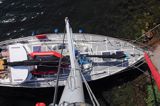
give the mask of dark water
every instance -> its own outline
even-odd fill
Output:
[[[113,10],[118,12],[118,7],[123,5],[114,3],[114,0],[98,0],[100,1],[92,0],[78,0],[80,1],[72,0],[0,0],[0,34],[1,40],[10,39],[19,37],[33,35],[31,34],[47,33],[53,32],[55,28],[58,28],[60,33],[64,31],[64,19],[67,15],[71,21],[71,23],[74,32],[78,32],[78,29],[83,29],[87,33],[95,33],[106,35],[112,35],[112,32],[114,32],[117,30],[111,26],[113,17],[109,17],[112,13]],[[126,89],[128,86],[132,88],[129,82],[137,78],[141,74],[138,70],[133,70],[115,76],[110,78],[103,79],[98,81],[92,82],[90,84],[101,105],[102,106],[115,106],[120,105],[127,106],[127,104],[122,104],[126,102],[126,98],[122,99],[122,96],[127,94],[128,92],[121,91],[117,93],[119,95],[116,97],[112,95],[116,89]],[[52,102],[52,98],[54,89],[53,88],[45,89],[22,89],[6,88],[0,87],[0,106],[34,106],[36,102],[44,102],[48,104]],[[129,104],[130,106],[134,106],[133,104]],[[134,103],[132,100],[129,102]],[[116,11],[115,8],[113,7],[117,7]],[[60,91],[63,89],[61,87]]]
[[[135,99],[133,95],[134,93],[127,89],[132,89],[132,87],[136,87],[127,83],[130,83],[135,79],[142,74],[142,73],[137,70],[130,70],[114,76],[89,83],[91,88],[101,105],[102,106],[117,106],[121,105],[124,106],[128,106],[126,99]],[[38,102],[43,102],[47,104],[47,105],[53,101],[54,88],[35,89],[10,88],[2,87],[0,89],[0,106],[36,106],[34,105]],[[85,91],[86,101],[90,103],[90,100],[85,88]],[[60,87],[59,90],[58,97],[59,99],[62,92],[63,88],[63,87]],[[135,101],[129,100],[128,101],[130,105],[130,106],[134,106],[136,105],[132,103]],[[116,98],[114,97],[115,93],[117,95]],[[131,94],[127,96],[128,93],[130,93]],[[113,101],[116,101],[116,103],[113,103]]]
[[[0,0],[0,32],[1,40],[23,36],[27,36],[31,35],[33,31],[37,34],[42,33],[46,33],[53,32],[54,29],[57,28],[59,29],[59,32],[64,32],[64,19],[65,17],[69,17],[70,21],[71,24],[74,32],[78,32],[78,29],[82,29],[87,33],[101,34],[109,36],[119,37],[119,35],[121,35],[122,28],[124,21],[127,22],[129,21],[129,18],[125,16],[126,17],[123,16],[129,13],[125,10],[127,1],[123,3],[123,0],[116,1],[118,0],[103,0],[99,1],[93,0],[81,0],[77,1],[73,0]]]
[[[144,91],[143,86],[144,86],[143,82],[144,80],[142,78],[139,80],[135,82],[133,81],[138,77],[143,75],[140,71],[131,69],[122,73],[106,78],[97,81],[89,82],[89,84],[90,86],[98,100],[101,106],[145,106],[143,102],[144,102]],[[54,88],[33,89],[16,88],[12,88],[0,87],[0,106],[36,106],[34,105],[38,102],[43,102],[47,104],[48,106],[53,100]],[[85,94],[86,102],[91,103],[91,102],[85,88]],[[59,90],[58,97],[57,97],[59,101],[59,99],[63,89],[63,87],[60,87]],[[138,94],[135,97],[135,93],[140,93]],[[143,69],[146,66],[142,66]],[[134,89],[138,89],[138,91],[136,90]]]

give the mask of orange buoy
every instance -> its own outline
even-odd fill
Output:
[[[46,106],[46,104],[42,102],[38,102],[38,104],[37,102],[35,106]]]

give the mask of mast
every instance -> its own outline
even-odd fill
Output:
[[[76,67],[76,61],[75,63],[76,59],[75,54],[75,49],[73,41],[72,30],[69,24],[69,21],[67,17],[65,18],[66,30],[66,34],[67,32],[66,36],[67,35],[68,47],[70,59],[71,65],[71,69],[75,69]],[[73,73],[75,73],[75,70],[73,70]],[[71,70],[71,72],[72,72],[72,71]]]
[[[71,66],[71,70],[69,75],[63,92],[59,103],[60,106],[65,106],[72,103],[84,103],[84,94],[83,89],[82,80],[80,72],[80,69],[77,62],[75,55],[75,50],[73,42],[72,33],[72,31],[70,27],[68,18],[65,18],[66,29],[68,42],[68,47],[70,56]]]

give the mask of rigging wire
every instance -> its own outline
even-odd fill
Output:
[[[143,73],[145,74],[143,75],[146,75],[149,79],[150,77],[150,75],[146,73],[144,72],[146,71],[144,71],[138,67],[133,65],[133,67],[137,69]]]
[[[59,64],[58,64],[58,72],[57,72],[56,85],[55,84],[54,97],[53,97],[53,106],[55,106],[56,102],[57,102],[58,86],[59,85],[59,74],[60,74],[60,71],[61,69],[60,69],[61,68],[61,62],[63,57],[62,57],[59,59]],[[63,36],[63,45],[65,40],[65,33],[64,33],[64,36]],[[61,56],[63,54],[63,48],[61,49]],[[65,31],[64,31],[65,32]]]
[[[142,44],[142,46],[144,46],[144,47],[148,47],[149,50],[151,47],[149,45],[138,42],[138,40],[139,40],[145,36],[146,33],[148,33],[154,30],[160,26],[160,24],[157,25],[151,29],[147,31],[147,32],[141,35],[142,35],[135,39],[135,40],[127,41],[128,43],[137,44],[139,43],[139,44]],[[109,40],[109,39],[106,40],[109,42],[112,46],[116,46],[112,44]],[[137,43],[138,42],[138,43]],[[142,47],[141,47],[142,48]]]
[[[82,78],[86,87],[88,92],[93,105],[94,106],[100,106],[100,105],[97,99],[92,91],[85,78],[81,71],[80,71]]]
[[[158,27],[160,26],[160,24],[157,25],[151,29],[149,30],[145,33],[141,35],[141,36],[134,40],[130,41],[130,43],[134,43],[138,41],[140,39],[145,36],[145,34],[152,31]]]

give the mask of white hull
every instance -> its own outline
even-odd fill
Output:
[[[76,45],[75,44],[77,50],[79,50],[81,55],[87,54],[92,55],[101,55],[107,53],[115,53],[119,51],[123,51],[126,56],[122,59],[117,59],[109,58],[103,59],[105,58],[89,57],[88,57],[91,62],[92,60],[92,63],[86,64],[83,65],[84,70],[85,69],[83,73],[87,81],[92,81],[107,77],[121,72],[141,61],[143,57],[143,50],[136,46],[130,43],[114,38],[100,35],[86,34],[76,34],[74,33]],[[9,45],[13,45],[17,43],[19,43],[23,44],[27,52],[33,52],[33,46],[41,46],[43,51],[53,50],[59,52],[60,54],[61,49],[57,49],[62,42],[63,36],[65,34],[45,34],[47,37],[47,39],[40,40],[33,36],[21,38],[9,40],[1,42],[0,43],[0,47],[2,47],[2,49],[7,49]],[[30,77],[21,83],[19,83],[15,84],[10,78],[10,66],[8,66],[8,69],[1,71],[2,75],[6,70],[7,78],[0,78],[0,86],[15,87],[35,88],[50,87],[54,87],[56,82],[56,74],[52,74],[46,75],[39,77],[34,77],[33,75],[31,79]],[[60,77],[59,86],[64,86],[66,82],[69,73],[68,68],[66,72],[66,70],[62,71]],[[65,56],[68,55],[68,51],[64,49],[63,55]],[[65,44],[67,44],[67,40],[65,38]]]

